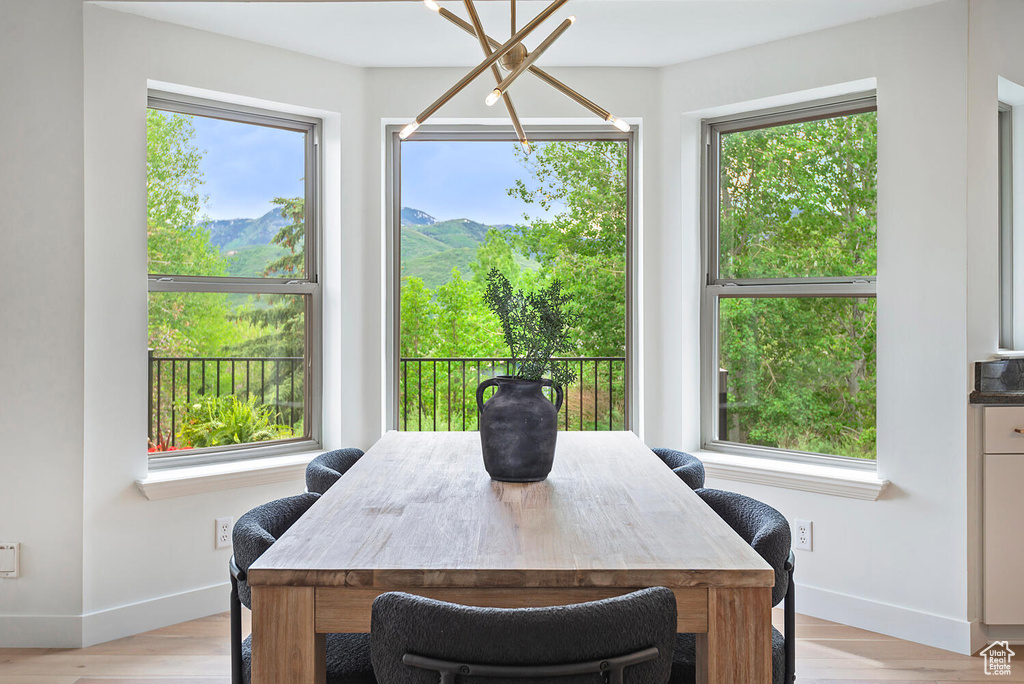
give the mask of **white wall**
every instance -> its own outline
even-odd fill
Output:
[[[74,641],[82,603],[82,572],[83,306],[83,251],[82,9],[80,0],[42,0],[4,4],[0,30],[0,209],[0,298],[3,323],[0,335],[0,436],[0,541],[22,543],[22,578],[0,581],[0,645],[13,643],[16,636],[59,644]]]
[[[682,409],[681,434],[669,431],[657,436],[686,448],[699,447],[699,242],[697,166],[700,116],[738,107],[759,108],[804,91],[834,92],[834,85],[874,78],[877,82],[879,128],[878,421],[878,470],[893,483],[880,500],[872,502],[723,481],[708,484],[749,494],[776,507],[788,517],[814,520],[815,546],[813,553],[797,552],[798,610],[954,650],[968,651],[972,613],[968,603],[967,476],[967,275],[966,156],[967,2],[953,1],[668,68],[663,71],[663,125],[658,143],[668,150],[682,150],[682,162],[667,153],[660,173],[665,184],[661,249],[648,251],[670,264],[684,263],[682,285],[664,297],[661,339],[674,345],[673,356],[684,360],[681,373],[664,384],[663,402]]]
[[[268,47],[89,6],[85,10],[86,75],[85,116],[86,144],[85,285],[86,314],[84,480],[84,641],[91,643],[226,608],[228,550],[213,549],[213,518],[230,515],[236,518],[256,504],[304,490],[302,480],[152,501],[135,489],[134,480],[146,474],[146,253],[145,118],[148,81],[208,91],[208,96],[324,117],[324,170],[325,446],[355,445],[366,448],[378,437],[375,413],[363,411],[361,381],[365,340],[367,302],[350,293],[361,291],[362,194],[362,70]]]

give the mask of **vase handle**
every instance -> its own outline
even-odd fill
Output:
[[[497,381],[493,378],[489,378],[478,385],[476,396],[479,413],[482,414],[484,405],[483,394],[488,387],[497,386]]]
[[[563,391],[560,385],[555,385],[551,379],[545,378],[542,381],[543,385],[552,387],[556,393],[556,400],[554,403],[557,414],[563,402]]]

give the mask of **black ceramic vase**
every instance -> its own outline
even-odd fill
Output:
[[[480,412],[479,423],[484,464],[491,479],[507,482],[533,482],[545,480],[552,467],[557,436],[557,415],[563,400],[562,388],[555,386],[556,400],[554,404],[543,395],[542,388],[553,384],[550,379],[534,381],[505,376],[499,376],[480,383],[477,390],[477,401]],[[496,385],[497,390],[485,404],[482,397],[485,389]]]

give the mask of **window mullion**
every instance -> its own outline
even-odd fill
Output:
[[[259,281],[227,279],[217,279],[213,280],[197,278],[151,278],[148,282],[149,292],[189,292],[220,293],[310,295],[320,287],[317,283],[304,280],[296,281]]]
[[[847,282],[845,283],[790,283],[782,285],[759,285],[715,284],[706,286],[708,293],[718,298],[759,298],[814,297],[876,297],[876,287],[875,282]]]

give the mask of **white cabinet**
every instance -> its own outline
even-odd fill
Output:
[[[1021,531],[1024,520],[1024,434],[1014,431],[1018,429],[1024,430],[1024,407],[1001,407],[984,409],[984,586],[984,622],[993,625],[1024,625],[1024,535]]]
[[[984,453],[989,454],[1024,454],[1024,407],[1013,406],[985,407],[984,424]]]

